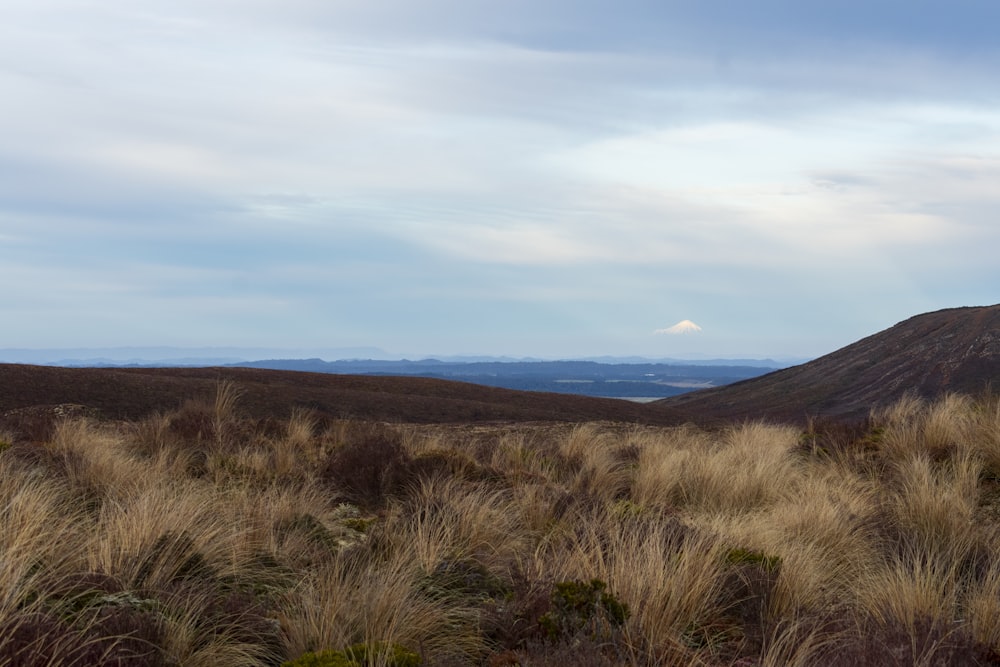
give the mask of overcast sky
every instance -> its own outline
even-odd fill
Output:
[[[14,0],[0,6],[0,348],[152,346],[312,349],[371,346],[402,355],[487,354],[554,358],[591,355],[808,357],[822,355],[923,311],[1000,302],[1000,39],[1000,4],[991,0],[735,1],[447,0]]]

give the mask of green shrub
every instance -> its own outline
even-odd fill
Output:
[[[366,667],[370,665],[383,664],[389,667],[418,667],[422,662],[418,654],[398,644],[390,644],[376,643],[372,644],[360,643],[341,650],[330,650],[307,653],[294,660],[283,662],[281,667]]]
[[[595,635],[602,624],[618,627],[622,626],[630,615],[629,607],[606,591],[606,583],[598,579],[592,579],[589,583],[575,580],[556,583],[551,596],[552,609],[541,617],[540,623],[548,638],[554,640],[574,635],[582,631],[588,630]]]
[[[352,518],[343,519],[343,525],[348,528],[358,533],[365,534],[373,524],[377,521],[377,517],[360,518],[362,517],[356,517]]]
[[[333,552],[340,546],[336,535],[312,514],[304,513],[295,516],[278,524],[279,532],[296,532],[304,535],[308,542]]]
[[[761,552],[742,548],[732,548],[726,554],[725,559],[727,564],[732,565],[754,565],[759,566],[768,572],[777,572],[780,568],[781,562],[781,558],[777,556],[768,556]]]
[[[432,599],[470,602],[477,603],[506,597],[512,592],[510,584],[494,575],[483,565],[472,559],[444,560],[419,582],[418,589]]]
[[[610,507],[611,513],[619,519],[627,519],[641,516],[645,509],[640,505],[630,500],[625,499],[615,501]]]
[[[343,651],[326,650],[328,651],[307,653],[294,660],[284,662],[281,667],[357,667],[358,663],[353,660],[348,658]]]

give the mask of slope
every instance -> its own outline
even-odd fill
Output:
[[[0,427],[39,406],[78,405],[102,417],[114,419],[135,419],[154,412],[176,409],[189,400],[211,400],[221,380],[233,381],[240,393],[240,411],[255,418],[286,418],[294,408],[306,408],[326,418],[348,418],[400,422],[431,423],[505,421],[588,421],[599,420],[661,424],[677,423],[679,419],[671,410],[649,409],[642,405],[620,400],[518,391],[427,378],[356,376],[240,368],[70,368],[0,364],[0,418]]]
[[[1000,387],[1000,305],[989,306],[947,309],[915,316],[890,328],[807,363],[722,387],[699,391],[658,401],[653,405],[679,410],[704,419],[736,419],[764,417],[779,420],[803,421],[808,415],[854,419],[864,417],[872,407],[893,403],[909,391],[928,400],[947,392],[978,394],[991,383]]]

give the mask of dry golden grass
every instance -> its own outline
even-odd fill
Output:
[[[966,443],[982,461],[986,472],[994,478],[1000,478],[1000,396],[989,395],[981,398],[971,407],[971,442]]]
[[[710,630],[715,603],[722,592],[724,563],[722,545],[713,535],[689,532],[675,519],[663,517],[623,517],[605,513],[591,514],[583,513],[572,518],[578,530],[557,550],[544,554],[544,560],[537,568],[561,580],[588,580],[595,577],[604,581],[619,599],[629,605],[632,615],[627,628],[632,641],[662,662],[683,659],[686,641],[685,634],[695,630]]]
[[[15,462],[0,456],[0,567],[0,614],[6,617],[15,614],[43,575],[39,565],[52,572],[61,574],[67,567],[67,562],[82,544],[83,538],[77,531],[78,522],[82,519],[63,485],[37,474],[28,474]]]
[[[241,391],[237,384],[229,380],[220,380],[217,385],[212,414],[212,420],[213,430],[217,445],[221,448],[227,444],[231,425],[238,417],[236,410]]]
[[[990,565],[977,586],[969,591],[966,606],[972,636],[977,640],[988,646],[996,647],[1000,646],[1000,560],[994,560]],[[1000,545],[995,540],[990,546],[990,553],[996,553]]]
[[[899,489],[893,496],[890,505],[899,528],[929,554],[953,549],[958,545],[970,542],[976,531],[973,521],[979,498],[979,481],[982,468],[981,462],[968,453],[964,452],[952,459],[935,465],[924,453],[917,454],[898,465]]]
[[[797,432],[790,428],[751,423],[731,428],[713,438],[706,434],[693,434],[684,430],[660,443],[641,447],[633,494],[638,504],[659,507],[679,507],[696,514],[736,514],[752,511],[775,502],[795,491],[799,462],[789,452],[797,443]]]
[[[919,552],[905,554],[871,573],[858,591],[860,605],[881,623],[899,622],[908,629],[914,629],[920,620],[947,621],[955,618],[961,586],[961,576],[955,554],[943,554],[931,556]],[[955,550],[962,552],[965,545],[958,545]]]
[[[593,497],[605,502],[611,502],[625,494],[631,485],[632,470],[617,438],[608,433],[602,433],[596,425],[584,424],[575,427],[559,444],[559,456],[568,463],[573,474],[569,482],[569,489],[571,493]]]
[[[165,588],[177,577],[177,568],[182,566],[188,557],[197,554],[211,567],[225,569],[230,566],[244,538],[241,526],[230,523],[216,505],[223,499],[210,488],[195,482],[175,483],[149,487],[117,502],[104,502],[92,524],[93,537],[88,540],[84,553],[88,570],[113,573],[127,583],[137,587]]]
[[[950,396],[932,404],[910,398],[872,415],[871,427],[835,436],[754,422],[713,430],[593,424],[448,428],[320,422],[305,410],[266,428],[239,414],[239,387],[221,384],[215,401],[123,425],[79,419],[59,423],[44,446],[17,442],[13,433],[0,436],[0,665],[106,664],[276,665],[307,652],[362,643],[407,645],[431,665],[506,664],[656,665],[841,665],[912,664],[956,665],[1000,663],[1000,567],[993,556],[1000,547],[1000,399]],[[557,582],[594,580],[630,611],[621,625],[597,614],[602,603],[572,613],[559,606]]]
[[[485,563],[509,560],[529,546],[524,529],[518,524],[518,514],[511,509],[510,493],[505,490],[494,490],[446,478],[423,479],[409,501],[386,519],[385,531],[394,548],[401,552],[407,552],[422,572],[429,573],[442,561],[474,558]]]

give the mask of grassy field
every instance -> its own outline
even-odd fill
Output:
[[[197,402],[135,422],[60,421],[44,443],[0,433],[0,665],[412,665],[606,665],[835,666],[1000,664],[1000,399],[949,396],[931,405],[907,398],[858,426],[817,423],[806,429],[752,422],[719,429],[644,427],[616,423],[424,426],[322,420],[300,411],[287,420],[257,419],[241,411],[238,385],[221,383],[214,401]]]

